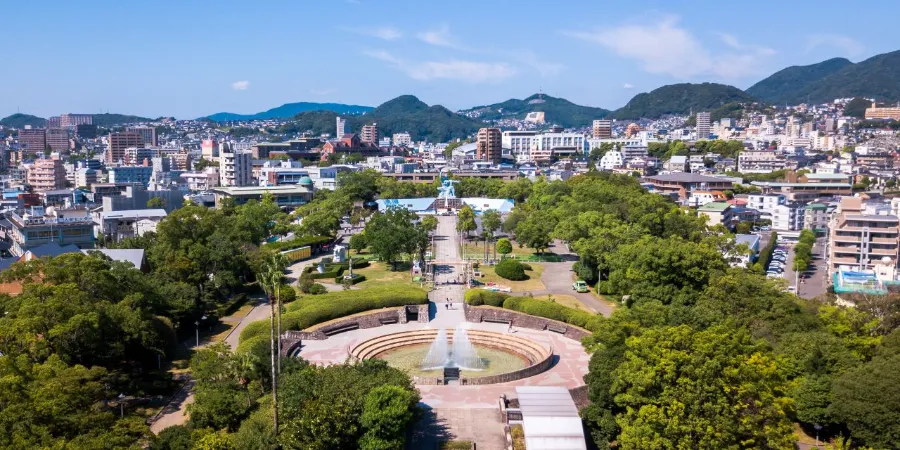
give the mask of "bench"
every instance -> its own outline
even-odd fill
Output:
[[[482,321],[484,322],[495,323],[510,324],[512,320],[502,318],[486,317],[482,317]]]
[[[346,324],[322,330],[323,333],[328,336],[332,336],[344,332],[359,329],[359,322],[351,322]]]
[[[550,323],[547,327],[548,331],[557,332],[555,333],[564,334],[567,332],[567,327]]]
[[[395,324],[399,322],[399,319],[396,317],[389,317],[385,318],[380,318],[379,321],[382,325]]]

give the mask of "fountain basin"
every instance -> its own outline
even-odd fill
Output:
[[[520,336],[487,331],[469,329],[466,334],[481,358],[487,362],[484,370],[473,371],[461,370],[460,384],[487,384],[511,381],[535,375],[548,369],[552,363],[553,353],[550,347]],[[387,334],[365,341],[352,348],[350,353],[353,358],[358,360],[376,358],[385,360],[391,365],[409,373],[417,384],[442,384],[441,370],[421,370],[422,361],[431,345],[437,337],[439,330],[434,328]],[[453,343],[454,330],[445,330],[448,340]]]

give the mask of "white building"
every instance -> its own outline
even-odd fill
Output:
[[[341,139],[346,132],[346,120],[341,118],[342,117],[337,117],[336,120],[336,131],[335,138],[340,139]]]
[[[75,187],[89,187],[93,184],[97,183],[98,178],[95,170],[88,168],[83,168],[75,170],[74,183]]]
[[[406,147],[410,146],[412,142],[410,134],[406,132],[401,133],[394,133],[392,137],[393,145],[396,146]]]
[[[610,171],[619,168],[623,167],[625,161],[624,160],[622,153],[616,150],[610,150],[604,154],[599,163],[599,169],[604,170]]]
[[[218,187],[220,182],[219,167],[207,167],[204,171],[198,172],[185,172],[180,175],[185,182],[190,191],[206,191],[214,187]]]
[[[711,130],[711,116],[709,112],[698,112],[696,115],[696,137],[698,140],[709,139],[710,134]]]
[[[783,156],[772,151],[748,151],[741,152],[738,156],[738,172],[745,173],[769,173],[773,171],[786,169],[786,158]]]
[[[233,151],[229,148],[222,148],[219,157],[220,164],[219,171],[220,179],[219,186],[232,187],[248,186],[252,185],[252,156],[250,152],[241,151],[237,152]]]
[[[785,195],[775,194],[752,194],[748,196],[748,202],[747,207],[760,211],[760,218],[771,220],[773,230],[796,231],[803,228],[804,214],[803,208],[798,204],[787,202]]]
[[[504,149],[508,149],[516,158],[518,162],[527,162],[534,161],[538,162],[549,161],[551,157],[568,156],[581,156],[585,154],[587,147],[587,141],[583,134],[570,132],[550,132],[540,133],[533,131],[504,131],[501,136],[501,144]]]

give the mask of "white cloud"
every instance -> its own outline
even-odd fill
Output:
[[[810,35],[807,40],[807,51],[811,51],[818,47],[826,47],[832,50],[836,50],[842,54],[849,57],[858,56],[864,52],[865,46],[857,40],[846,36],[826,34]]]
[[[523,64],[527,65],[536,70],[541,77],[548,77],[557,75],[565,69],[565,65],[548,61],[541,58],[534,52],[530,50],[521,50],[508,52],[517,60]]]
[[[231,87],[233,90],[240,91],[246,90],[249,88],[250,82],[246,80],[242,80],[240,81],[236,81],[232,83],[231,82]]]
[[[465,50],[452,35],[448,25],[443,25],[436,29],[418,33],[417,36],[420,40],[431,45],[456,49],[461,50]]]
[[[516,74],[516,68],[502,62],[493,63],[463,60],[429,61],[411,61],[396,56],[384,50],[363,52],[365,55],[385,62],[390,66],[405,73],[411,78],[422,81],[438,79],[445,79],[456,80],[474,84],[499,82]]]
[[[678,25],[678,16],[666,15],[643,23],[604,28],[585,32],[565,32],[570,36],[584,41],[601,45],[622,57],[640,62],[646,72],[657,74],[664,74],[679,79],[688,79],[702,75],[710,75],[726,79],[738,78],[760,71],[762,62],[769,56],[774,54],[774,50],[757,46],[741,44],[734,36],[722,33],[718,35],[729,51],[712,52],[690,32]]]
[[[634,87],[633,85],[629,83],[625,83],[623,86],[623,89],[632,89]]]
[[[395,27],[389,26],[380,26],[382,27],[366,28],[358,28],[340,27],[341,30],[350,32],[365,36],[373,37],[384,40],[389,41],[397,40],[403,37],[403,33]]]

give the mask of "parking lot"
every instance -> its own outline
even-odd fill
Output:
[[[794,252],[793,243],[780,243],[777,247],[771,263],[767,269],[767,277],[782,278],[786,280],[790,290],[797,293],[800,297],[810,299],[826,293],[826,271],[824,257],[825,242],[823,237],[819,237],[813,247],[813,259],[806,272],[800,274],[799,291],[796,291],[797,282],[796,274],[793,270]],[[771,273],[780,263],[782,271],[776,274]],[[776,258],[779,250],[783,252],[783,258]]]

